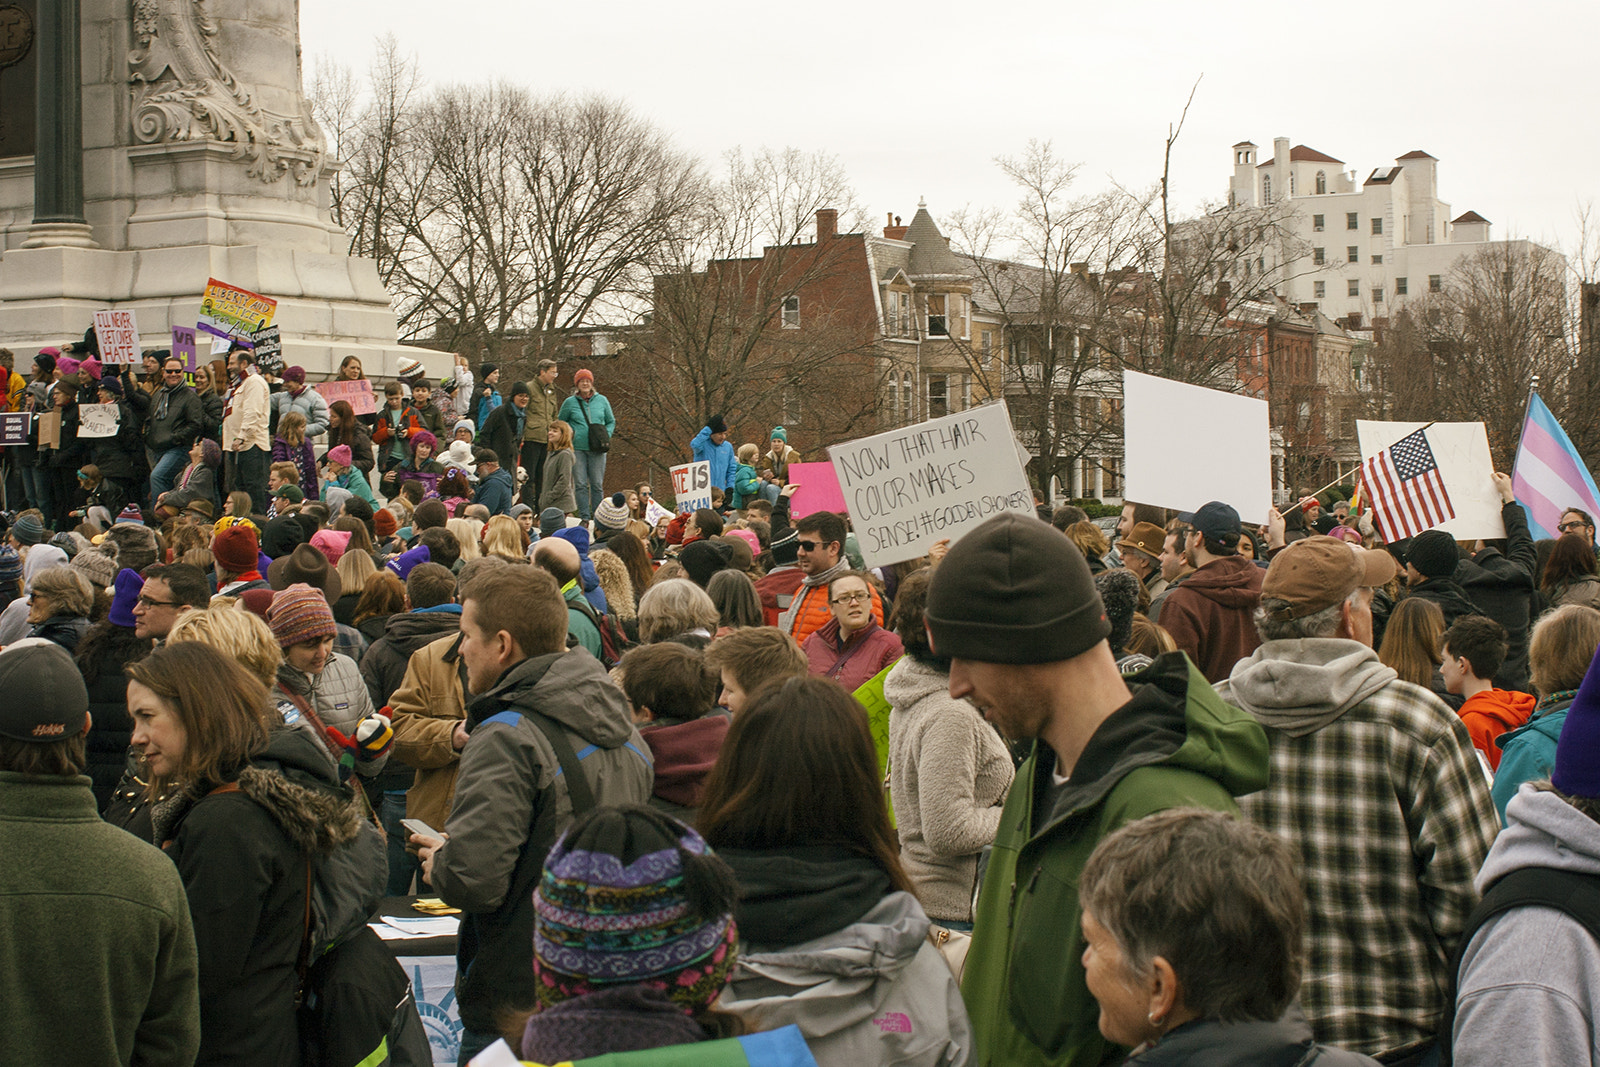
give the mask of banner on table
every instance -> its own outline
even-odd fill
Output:
[[[248,346],[252,343],[252,335],[271,325],[275,314],[276,300],[211,278],[203,293],[197,328],[218,338],[239,341]]]
[[[669,474],[673,483],[676,512],[681,514],[703,508],[709,509],[712,505],[710,467],[709,461],[698,461],[669,468]]]
[[[0,447],[27,445],[32,414],[28,412],[12,412],[10,413],[0,413]]]
[[[843,492],[831,462],[790,463],[787,473],[788,482],[800,486],[791,496],[791,517],[797,519],[808,514],[820,511],[845,512],[846,508]]]
[[[314,388],[321,393],[330,405],[340,400],[349,402],[354,413],[358,415],[374,413],[377,409],[371,382],[365,379],[351,380],[338,380],[316,383]]]
[[[1124,500],[1191,513],[1214,499],[1232,505],[1245,523],[1265,523],[1272,505],[1272,457],[1267,401],[1125,370],[1123,420],[1125,467]]]
[[[1001,400],[909,427],[830,447],[829,455],[867,567],[884,566],[922,556],[939,539],[955,540],[996,514],[1009,511],[1034,514],[1033,494],[1014,444],[1013,431],[1007,406]]]
[[[198,356],[196,329],[174,326],[172,330],[172,342],[171,349],[173,356],[183,361],[184,370],[190,374],[196,369]]]
[[[1492,479],[1494,468],[1484,424],[1480,422],[1443,423],[1401,422],[1357,420],[1359,450],[1364,459],[1372,457],[1426,426],[1426,438],[1441,479],[1454,511],[1454,518],[1435,526],[1459,540],[1493,539],[1506,537],[1501,511],[1501,501]],[[1365,488],[1361,494],[1364,501],[1371,498]]]
[[[141,361],[141,350],[135,314],[132,310],[105,309],[94,312],[93,325],[100,354],[100,362],[105,365],[135,365]]]
[[[80,419],[78,433],[79,438],[103,438],[116,436],[120,421],[120,408],[118,404],[80,404],[78,410]]]

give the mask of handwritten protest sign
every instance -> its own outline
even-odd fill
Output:
[[[843,493],[831,462],[793,463],[788,467],[787,476],[789,482],[801,486],[791,497],[791,515],[796,518],[819,511],[845,512],[846,506]]]
[[[338,380],[317,383],[314,387],[330,404],[342,400],[349,402],[354,413],[358,415],[374,413],[377,408],[370,380],[361,379],[356,381]]]
[[[197,352],[196,329],[173,326],[172,331],[172,342],[171,349],[173,356],[183,361],[183,365],[186,372],[193,372],[197,364]]]
[[[709,460],[670,467],[669,474],[672,479],[677,512],[681,514],[701,508],[710,508],[712,500]]]
[[[939,538],[957,539],[992,516],[1007,511],[1033,514],[1033,495],[1013,443],[1013,433],[1007,408],[1002,400],[910,427],[828,448],[829,454],[867,566],[882,566],[922,556]]]
[[[141,351],[135,315],[132,310],[107,309],[95,311],[93,324],[102,365],[133,365],[140,362]]]
[[[1493,539],[1506,537],[1501,512],[1501,501],[1492,479],[1494,468],[1484,424],[1480,422],[1452,423],[1437,422],[1428,427],[1426,436],[1456,515],[1453,519],[1437,527],[1459,540]],[[1361,455],[1365,460],[1427,424],[1423,422],[1399,422],[1356,420]]]
[[[80,419],[78,433],[79,438],[103,438],[116,436],[120,420],[120,405],[112,404],[80,404],[78,410]]]
[[[284,368],[280,327],[269,326],[253,334],[251,339],[256,355],[256,366],[261,373],[276,376],[281,375]]]
[[[1190,512],[1215,499],[1233,506],[1246,523],[1265,523],[1272,504],[1272,463],[1267,401],[1132,372],[1124,371],[1125,500]]]
[[[0,413],[0,447],[23,445],[28,443],[31,414],[27,412],[14,412],[12,413]]]
[[[239,340],[249,344],[252,334],[271,325],[275,314],[276,300],[211,278],[203,293],[197,328],[218,338]]]

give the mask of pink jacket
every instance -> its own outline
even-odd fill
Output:
[[[873,622],[853,636],[842,649],[839,645],[839,625],[837,619],[832,619],[807,637],[802,646],[812,674],[833,679],[852,692],[902,656],[905,651],[898,635]]]

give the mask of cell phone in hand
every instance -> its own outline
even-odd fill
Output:
[[[401,825],[415,835],[436,840],[443,840],[443,835],[421,820],[406,818],[401,820]]]

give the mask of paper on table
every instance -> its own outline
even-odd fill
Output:
[[[424,932],[412,932],[391,926],[384,922],[369,922],[369,927],[383,940],[397,940],[420,939],[435,936]]]
[[[460,920],[454,916],[423,918],[384,916],[383,921],[387,924],[410,933],[419,933],[429,936],[455,936],[459,930]]]

